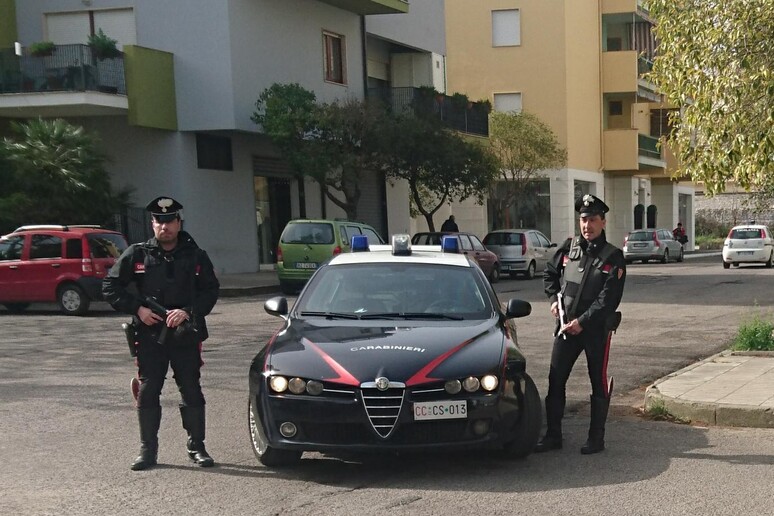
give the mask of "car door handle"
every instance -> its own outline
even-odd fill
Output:
[[[54,268],[60,268],[61,266],[61,264],[59,263],[55,263],[51,264],[51,267]]]
[[[18,269],[18,266],[16,265],[11,265],[10,267],[9,265],[9,269],[16,270]]]

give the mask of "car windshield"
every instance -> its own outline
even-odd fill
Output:
[[[92,235],[87,235],[87,238],[92,258],[118,258],[127,247],[126,241],[123,236],[115,234],[94,234]]]
[[[490,233],[486,235],[482,243],[487,246],[494,245],[522,245],[524,237],[524,233],[516,233],[505,232],[501,233]]]
[[[762,230],[759,228],[742,228],[738,229],[732,229],[730,237],[732,239],[738,239],[742,240],[747,239],[752,239],[765,238],[762,234]]]
[[[628,238],[628,241],[652,241],[654,238],[654,231],[638,231],[636,232],[631,232]]]
[[[287,244],[334,244],[334,233],[332,224],[326,223],[289,223],[286,227],[282,234],[281,242]]]
[[[318,272],[296,304],[296,311],[301,315],[346,318],[354,314],[361,319],[488,319],[494,311],[484,282],[474,268],[434,264],[405,262],[399,263],[384,263],[344,264],[328,266]]]

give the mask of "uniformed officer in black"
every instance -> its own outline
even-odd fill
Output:
[[[181,204],[170,197],[157,197],[145,207],[152,215],[152,228],[155,236],[146,242],[132,245],[122,254],[103,281],[103,294],[115,309],[132,315],[135,328],[139,388],[137,403],[141,446],[139,455],[132,464],[131,469],[142,470],[157,465],[158,435],[161,418],[160,395],[169,365],[181,395],[180,411],[184,429],[188,432],[187,451],[190,459],[203,468],[213,466],[214,462],[205,449],[205,401],[200,384],[201,344],[208,336],[205,319],[217,302],[219,286],[212,264],[205,251],[199,248],[190,235],[182,230]],[[149,306],[154,301],[166,310],[165,316],[154,313]],[[128,289],[133,283],[137,289]]]
[[[592,390],[590,401],[590,425],[588,439],[581,449],[582,454],[593,454],[604,450],[605,427],[612,387],[612,379],[608,383],[607,368],[611,334],[620,320],[620,313],[616,311],[622,297],[626,273],[624,257],[621,250],[607,242],[604,230],[606,223],[605,213],[610,210],[605,203],[593,195],[585,195],[576,201],[575,209],[579,214],[580,236],[568,239],[558,250],[544,270],[544,287],[551,304],[551,312],[559,320],[551,358],[548,393],[545,400],[547,431],[536,447],[537,453],[562,448],[562,431],[561,426],[566,400],[566,384],[575,363],[581,352],[585,351]],[[565,313],[560,318],[560,308]]]

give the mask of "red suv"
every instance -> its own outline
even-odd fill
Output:
[[[119,256],[129,246],[121,233],[95,226],[80,226],[38,225],[20,227],[10,234],[0,237],[0,302],[10,311],[16,313],[22,312],[33,302],[58,302],[64,314],[79,315],[86,313],[92,300],[102,300],[101,287],[103,277]]]

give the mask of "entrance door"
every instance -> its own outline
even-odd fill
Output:
[[[257,233],[259,264],[271,264],[276,263],[276,251],[280,234],[291,217],[290,178],[285,178],[258,176],[254,176],[254,185]]]

